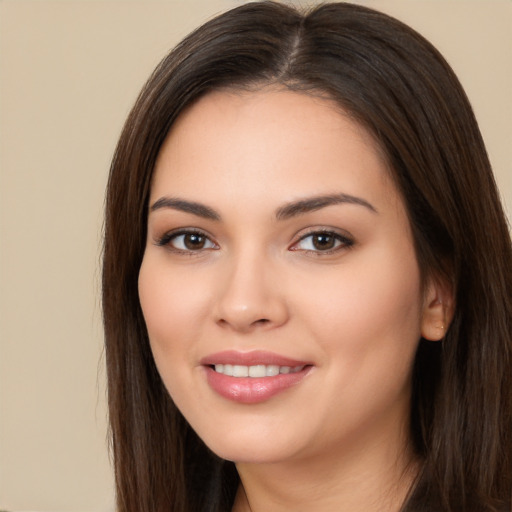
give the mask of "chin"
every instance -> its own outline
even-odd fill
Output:
[[[252,463],[257,464],[281,462],[294,457],[297,453],[297,447],[289,438],[283,439],[278,437],[265,435],[261,436],[248,435],[232,434],[231,432],[228,439],[224,430],[217,436],[209,430],[207,436],[201,436],[200,432],[198,434],[211,451],[221,458],[237,463]]]
[[[219,450],[212,450],[215,454],[223,459],[231,461],[238,464],[240,463],[249,464],[269,464],[281,462],[291,457],[290,455],[277,449],[261,449],[256,446],[248,447],[231,447],[223,447]]]

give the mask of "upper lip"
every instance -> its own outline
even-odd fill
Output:
[[[247,352],[243,352],[231,350],[214,353],[203,358],[199,361],[202,365],[209,366],[219,364],[226,364],[247,366],[262,365],[272,365],[296,367],[299,366],[305,366],[311,364],[306,361],[297,360],[271,352],[258,350]]]

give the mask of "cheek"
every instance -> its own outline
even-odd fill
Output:
[[[331,328],[333,336],[341,334],[357,338],[364,333],[372,333],[374,338],[381,338],[394,332],[409,332],[414,331],[414,335],[419,334],[420,313],[419,287],[415,285],[415,279],[393,281],[389,275],[379,275],[369,276],[364,280],[357,279],[353,282],[349,279],[344,279],[340,286],[340,291],[331,293],[328,299],[323,302],[320,317],[324,316],[322,323],[327,329]]]
[[[208,300],[203,290],[198,290],[186,272],[175,271],[171,272],[155,258],[151,256],[144,258],[140,271],[138,285],[140,302],[147,328],[151,346],[157,365],[165,359],[165,363],[189,356],[183,349],[190,346],[189,341],[197,336],[202,324],[201,320],[208,311]],[[172,354],[172,358],[165,358],[167,354]]]
[[[307,302],[303,304],[304,317],[309,319],[309,329],[315,331],[329,360],[333,360],[332,355],[341,356],[342,363],[351,369],[373,366],[375,371],[380,370],[384,362],[389,367],[402,368],[404,372],[408,372],[420,337],[421,311],[422,306],[419,271],[413,253],[407,258],[396,258],[393,253],[383,251],[360,260],[360,264],[347,266],[335,274],[330,275],[311,284]],[[353,374],[352,369],[345,374]]]
[[[318,409],[330,410],[337,420],[326,425],[333,436],[338,435],[338,425],[360,425],[388,417],[401,406],[403,411],[407,406],[409,398],[413,362],[420,335],[421,302],[419,273],[414,261],[408,268],[401,267],[405,274],[381,267],[377,272],[369,265],[365,265],[365,271],[341,275],[330,281],[328,296],[322,298],[321,294],[311,294],[307,307],[310,312],[308,329],[315,337],[322,352],[322,365],[325,388],[336,391],[328,395],[318,395]],[[349,423],[346,417],[346,411],[351,411]]]

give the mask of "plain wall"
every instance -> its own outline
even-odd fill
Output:
[[[79,512],[113,510],[113,486],[107,448],[107,434],[99,288],[103,194],[112,153],[123,122],[143,82],[166,51],[193,28],[219,11],[245,2],[230,0],[177,0],[173,1],[79,0],[44,1],[6,0],[0,2],[0,354],[0,509]],[[361,2],[394,15],[423,33],[441,50],[458,74],[474,106],[509,213],[512,209],[512,43],[512,3],[507,0],[398,0]]]

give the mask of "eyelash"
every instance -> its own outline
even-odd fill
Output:
[[[218,248],[217,244],[215,244],[207,234],[200,230],[194,229],[182,229],[182,230],[166,233],[156,241],[156,245],[163,247],[167,246],[171,250],[180,254],[193,255],[205,250],[210,250]],[[185,236],[196,236],[205,240],[206,243],[210,243],[213,247],[201,247],[197,249],[183,248],[173,246],[172,242],[177,240],[179,237],[183,237],[183,243],[185,244]]]
[[[303,250],[303,251],[316,256],[328,255],[344,249],[348,249],[354,245],[354,240],[345,235],[343,235],[335,231],[326,229],[317,229],[303,235],[298,241],[293,244],[290,250]],[[310,238],[319,237],[321,236],[326,237],[331,239],[335,245],[331,248],[323,250],[319,249],[302,249],[296,248],[300,243]]]
[[[344,249],[348,249],[354,245],[354,241],[347,236],[331,230],[325,229],[317,229],[303,235],[300,239],[291,246],[289,250],[296,251],[303,250],[301,251],[318,256],[331,254]],[[218,249],[218,245],[203,231],[195,229],[183,229],[178,231],[166,233],[156,241],[156,245],[163,247],[167,246],[174,252],[190,255],[197,254],[205,250],[213,250]],[[207,243],[212,245],[209,247],[200,247],[196,249],[181,247],[176,247],[172,245],[173,241],[185,236],[196,236],[202,239]],[[300,244],[310,238],[323,236],[329,238],[335,244],[335,246],[324,250],[316,248],[307,248],[303,249],[297,248]],[[185,244],[185,238],[183,238],[183,244]],[[312,240],[311,244],[315,244]]]

